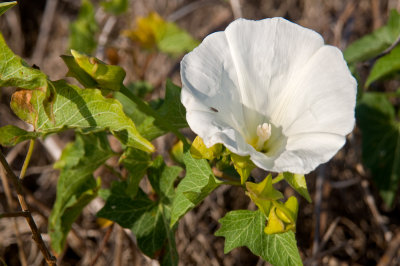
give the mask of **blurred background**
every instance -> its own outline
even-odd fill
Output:
[[[146,44],[145,32],[141,36],[138,18],[156,13],[164,20],[175,23],[192,37],[196,43],[212,32],[223,30],[236,18],[259,19],[271,17],[283,17],[320,33],[328,44],[334,45],[343,50],[354,41],[386,24],[391,8],[400,11],[400,0],[285,0],[129,0],[125,9],[113,10],[95,0],[85,2],[84,9],[80,0],[23,0],[0,18],[0,28],[10,48],[32,65],[36,65],[53,80],[64,78],[68,70],[59,55],[69,54],[69,47],[81,47],[105,62],[122,66],[127,71],[126,84],[142,84],[143,97],[148,100],[163,97],[167,77],[180,86],[179,63],[187,47],[177,51],[166,51]],[[398,194],[390,206],[384,203],[369,170],[363,166],[361,159],[361,134],[357,127],[348,138],[347,144],[332,160],[307,176],[307,183],[313,200],[311,204],[300,198],[300,208],[296,235],[300,252],[305,265],[400,265],[400,207]],[[180,265],[269,265],[245,248],[238,248],[227,254],[223,253],[224,239],[213,235],[219,226],[218,221],[230,210],[255,208],[243,191],[235,187],[221,186],[200,205],[182,219],[176,234]],[[73,226],[68,238],[68,247],[59,259],[60,265],[158,265],[156,261],[146,257],[140,253],[131,234],[117,225],[104,224],[94,216],[104,203],[99,198],[85,208],[81,216]],[[47,232],[47,220],[54,201],[58,172],[51,167],[65,145],[73,139],[73,133],[68,131],[37,144],[23,185],[35,219],[46,241],[50,241]],[[21,265],[14,224],[6,219],[0,219],[0,261],[5,265]],[[28,265],[43,265],[42,255],[31,238],[30,230],[23,218],[17,218],[17,225]],[[1,89],[0,98],[0,126],[11,124],[26,128],[28,127],[12,113],[9,104],[13,88]],[[12,148],[3,149],[13,169],[20,170],[27,150],[27,143],[22,143]],[[167,154],[176,140],[171,134],[154,140],[159,152]],[[373,86],[372,90],[390,91],[399,87],[398,81],[393,80]],[[363,83],[370,66],[362,64],[358,66],[359,82]],[[100,168],[97,173],[106,179],[113,180],[113,172]],[[4,187],[0,186],[0,208],[6,208]],[[291,188],[282,184],[280,188],[288,196],[295,194]],[[256,177],[266,174],[255,172]],[[82,42],[76,44],[76,37]]]

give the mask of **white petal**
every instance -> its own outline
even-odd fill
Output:
[[[333,47],[324,45],[321,36],[315,32],[279,18],[257,21],[237,20],[230,24],[225,32],[214,33],[207,37],[199,47],[184,57],[181,64],[181,74],[183,86],[181,100],[187,110],[187,120],[192,130],[202,138],[208,147],[216,143],[222,143],[233,152],[242,155],[249,155],[256,165],[266,170],[278,172],[286,171],[303,174],[307,173],[328,160],[341,148],[345,141],[345,135],[351,131],[354,125],[354,113],[356,90],[356,83],[349,71],[340,51]],[[257,127],[266,123],[272,123],[272,133],[267,145],[268,153],[259,152],[246,142],[257,136]]]
[[[218,32],[208,36],[195,50],[184,57],[181,63],[181,75],[183,86],[181,97],[181,101],[188,111],[195,112],[195,111],[206,112],[219,116],[220,120],[230,125],[245,136],[247,130],[244,122],[243,115],[242,104],[238,93],[236,71],[229,52],[225,35],[223,32]],[[188,123],[192,129],[196,127],[197,121],[188,118]],[[196,130],[193,131],[198,134],[203,138]]]
[[[187,121],[196,121],[191,124],[191,129],[199,135],[203,140],[206,146],[210,147],[218,143],[222,143],[230,150],[236,154],[243,155],[248,155],[250,152],[250,148],[254,150],[254,148],[247,144],[244,139],[240,132],[239,132],[223,121],[219,119],[219,117],[209,112],[200,111],[196,110],[187,112]]]
[[[356,81],[351,75],[341,53],[337,48],[329,46],[324,46],[318,50],[305,66],[300,70],[298,74],[288,85],[285,89],[290,92],[278,99],[281,105],[272,116],[273,123],[280,125],[284,128],[283,133],[289,137],[297,134],[322,132],[339,134],[344,136],[350,132],[354,126],[354,112],[356,96]]]
[[[266,117],[270,118],[271,114],[277,109],[278,101],[281,95],[286,93],[284,90],[291,77],[297,75],[297,73],[317,50],[323,46],[323,40],[319,34],[311,30],[302,27],[281,18],[273,18],[256,21],[240,19],[230,24],[225,31],[237,73],[242,101],[246,107],[261,113],[262,117]],[[251,121],[252,117],[246,117],[248,127],[254,128],[258,125],[269,121],[262,121],[262,118],[257,120]]]
[[[269,157],[262,153],[258,152],[253,152],[251,155],[251,160],[259,167],[265,170],[276,172],[284,172],[284,171],[301,174],[306,174],[315,169],[319,165],[326,162],[334,156],[337,151],[342,147],[345,142],[345,137],[340,135],[327,133],[307,133],[288,138],[286,146],[283,152],[277,156]]]

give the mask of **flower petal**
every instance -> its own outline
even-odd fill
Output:
[[[284,89],[290,80],[318,49],[323,46],[323,39],[319,34],[309,29],[304,28],[281,18],[274,18],[257,21],[239,19],[230,24],[225,31],[229,45],[230,52],[232,56],[238,76],[239,89],[243,104],[248,108],[256,110],[261,113],[261,117],[257,117],[245,116],[248,128],[255,128],[264,122],[265,117],[270,118],[271,114],[279,107],[278,99],[284,94],[288,93]]]
[[[349,71],[341,53],[338,49],[324,44],[321,36],[317,33],[280,18],[275,18],[258,21],[252,21],[241,19],[232,22],[225,31],[209,35],[198,48],[184,57],[181,63],[181,74],[183,86],[181,100],[187,110],[187,120],[192,130],[200,136],[208,147],[221,142],[233,152],[240,155],[250,155],[252,160],[257,166],[266,170],[277,172],[287,171],[302,174],[309,172],[328,160],[342,147],[345,141],[345,135],[351,131],[354,125],[354,112],[356,92],[356,83]],[[272,134],[266,145],[266,153],[256,151],[250,144],[256,136],[256,127],[264,123],[272,123]]]
[[[224,122],[228,124],[244,135],[246,134],[246,129],[243,117],[242,105],[238,92],[236,71],[229,52],[227,48],[227,41],[224,32],[217,32],[206,37],[199,47],[184,57],[181,63],[181,75],[183,86],[181,97],[181,101],[188,111],[196,112],[196,111],[209,113],[219,117]],[[191,128],[196,128],[197,121],[187,118],[188,122]],[[194,131],[204,139],[195,129]]]
[[[306,174],[315,169],[319,165],[326,162],[333,157],[336,153],[345,143],[345,137],[340,135],[328,133],[307,133],[305,134],[301,134],[288,138],[287,144],[284,151],[277,156],[267,156],[264,154],[256,151],[250,154],[252,162],[264,170],[276,172],[288,172],[302,174]]]
[[[272,116],[273,123],[280,125],[284,128],[283,134],[289,137],[297,134],[325,132],[339,134],[343,136],[351,132],[354,126],[354,111],[356,99],[356,82],[349,71],[341,53],[337,48],[330,46],[324,46],[317,51],[303,67],[287,86],[286,90],[289,92],[276,100],[280,103],[279,112],[275,112]]]

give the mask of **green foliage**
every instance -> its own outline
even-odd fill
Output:
[[[18,3],[15,1],[11,1],[13,2],[8,2],[0,3],[0,16],[6,12],[6,11]]]
[[[129,177],[127,181],[127,194],[134,198],[136,195],[139,188],[139,183],[145,174],[147,169],[151,164],[151,158],[149,154],[138,149],[128,148],[121,157],[120,161],[125,167],[129,173]]]
[[[126,88],[124,94],[120,93],[115,93],[115,98],[121,102],[127,115],[139,126],[137,128],[141,135],[150,140],[152,140],[168,132],[178,133],[178,129],[187,127],[186,116],[186,112],[184,107],[180,101],[180,94],[181,88],[175,85],[170,81],[168,80],[166,84],[166,89],[165,100],[162,102],[161,107],[154,109],[149,105],[142,101]]]
[[[22,59],[18,56],[13,53],[7,45],[1,33],[0,34],[0,88],[10,86],[22,88],[30,90],[39,90],[44,92],[45,96],[42,100],[43,105],[46,115],[53,121],[53,116],[51,110],[52,106],[55,96],[52,88],[48,86],[47,76],[39,70],[31,67]]]
[[[369,75],[365,85],[367,87],[373,82],[393,74],[399,73],[400,69],[400,46],[395,47],[390,53],[385,55],[377,60],[374,65]]]
[[[302,196],[310,203],[312,202],[311,198],[308,192],[305,176],[303,175],[290,173],[288,172],[284,172],[286,173],[282,173],[282,174],[284,178],[292,188]]]
[[[185,52],[188,52],[194,49],[200,43],[194,39],[184,30],[172,22],[167,22],[156,13],[152,12],[146,17],[141,17],[136,20],[136,27],[131,30],[125,31],[125,34],[133,41],[139,44],[143,48],[152,51],[157,50],[175,57]]]
[[[69,48],[90,54],[93,52],[97,45],[97,40],[96,42],[95,36],[98,30],[98,26],[95,17],[95,11],[93,6],[90,0],[82,0],[82,4],[77,18],[74,22],[70,24],[69,28],[70,32],[69,41]]]
[[[52,248],[56,253],[60,254],[64,247],[67,235],[73,223],[78,217],[83,209],[91,200],[95,198],[100,187],[100,179],[97,183],[93,177],[93,172],[109,158],[114,155],[108,144],[106,135],[102,133],[87,135],[77,135],[75,142],[68,145],[64,151],[60,160],[55,166],[60,170],[60,174],[57,186],[57,197],[49,219],[49,230]]]
[[[370,168],[374,179],[379,188],[380,194],[387,205],[392,205],[397,190],[400,179],[400,124],[396,119],[395,110],[384,94],[378,93],[365,93],[363,97],[359,102],[356,110],[357,122],[362,132],[362,158],[365,165]]]
[[[154,90],[154,88],[151,84],[146,81],[139,81],[131,83],[130,83],[126,86],[128,90],[132,92],[135,96],[143,99],[146,95]]]
[[[348,64],[367,60],[373,58],[386,49],[394,42],[400,34],[400,14],[396,10],[392,10],[387,25],[384,26],[376,30],[372,33],[361,38],[350,45],[344,52],[344,56]]]
[[[111,194],[108,198],[105,207],[99,211],[98,216],[115,221],[124,227],[129,228],[133,231],[137,239],[139,248],[148,256],[154,257],[158,254],[163,254],[161,260],[163,265],[178,265],[178,256],[176,250],[174,235],[175,229],[169,227],[171,214],[170,205],[175,194],[173,185],[175,180],[182,169],[176,166],[170,167],[166,166],[161,157],[157,157],[148,170],[148,177],[153,189],[156,194],[157,200],[155,201],[150,200],[140,188],[134,198],[127,194],[126,183],[122,182],[115,182],[112,187]]]
[[[224,252],[227,253],[236,247],[245,246],[249,248],[253,253],[261,257],[272,264],[281,266],[286,265],[302,265],[301,259],[297,249],[297,246],[295,236],[293,232],[287,232],[279,234],[275,234],[269,235],[264,233],[264,230],[266,219],[264,215],[261,211],[238,210],[229,212],[221,219],[219,221],[221,225],[220,229],[214,234],[217,236],[221,236],[225,237],[225,243]]]
[[[186,168],[186,175],[182,181],[179,184],[176,190],[176,196],[172,205],[171,226],[172,226],[185,214],[197,205],[216,188],[222,183],[222,182],[217,179],[212,172],[210,166],[205,159],[194,159],[191,155],[189,150],[186,150],[183,156],[183,160]]]
[[[0,144],[6,146],[13,146],[21,142],[30,139],[34,139],[41,135],[34,132],[29,132],[22,129],[18,127],[11,125],[6,125],[8,126],[0,127]]]
[[[51,122],[44,112],[44,108],[42,103],[45,96],[43,92],[38,90],[33,91],[23,90],[15,92],[12,97],[11,106],[15,114],[28,123],[32,124],[36,132],[47,134],[61,131],[67,128],[71,128],[79,130],[85,133],[105,130],[109,130],[123,143],[129,146],[151,152],[154,148],[150,142],[142,137],[137,131],[134,124],[124,113],[121,105],[117,100],[103,97],[100,91],[96,89],[87,90],[81,89],[76,86],[68,84],[62,80],[51,83],[57,94],[56,100],[53,105],[54,122]]]
[[[83,85],[88,88],[92,88],[95,87],[108,90],[113,90],[117,91],[124,85],[122,84],[126,74],[124,70],[120,66],[108,65],[102,62],[94,57],[90,57],[75,50],[71,50],[73,58],[67,56],[63,56],[63,59],[69,69],[68,75],[74,77]]]
[[[189,52],[198,46],[199,42],[192,37],[189,33],[179,27],[175,23],[167,22],[165,26],[164,31],[161,35],[162,35],[157,45],[160,51],[170,55],[176,57],[185,52]]]
[[[115,15],[119,15],[127,11],[128,5],[128,0],[107,0],[101,2],[101,5],[105,10],[106,11]]]

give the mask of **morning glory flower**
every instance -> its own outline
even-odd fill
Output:
[[[235,20],[222,32],[217,32],[207,36],[199,46],[184,57],[181,63],[181,76],[183,85],[181,100],[187,111],[187,121],[192,130],[201,137],[208,148],[220,142],[233,153],[243,156],[249,155],[254,164],[265,170],[276,172],[288,172],[305,174],[313,170],[320,164],[328,161],[344,145],[346,135],[352,131],[355,122],[354,113],[356,94],[356,81],[352,76],[339,49],[325,44],[321,36],[317,33],[281,18],[274,18],[255,21],[241,19]]]

